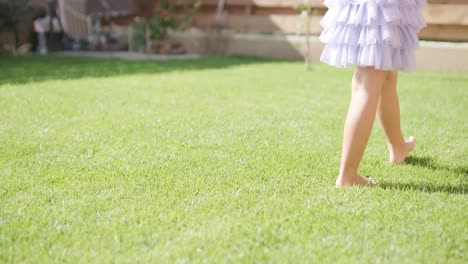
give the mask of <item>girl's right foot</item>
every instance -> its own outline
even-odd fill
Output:
[[[409,154],[415,147],[416,143],[416,139],[412,136],[411,135],[407,141],[405,141],[404,145],[398,148],[391,145],[388,146],[390,157],[390,162],[394,164],[399,164],[403,162]]]
[[[338,176],[337,180],[336,181],[336,187],[339,188],[346,187],[359,186],[368,185],[372,186],[377,185],[377,183],[374,179],[365,177],[360,175],[357,175],[353,177],[348,177]]]

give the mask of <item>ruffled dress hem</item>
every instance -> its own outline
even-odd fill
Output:
[[[427,5],[426,0],[326,0],[325,4],[329,9],[320,22],[324,29],[320,36],[320,40],[326,44],[321,56],[321,61],[330,65],[343,68],[352,64],[358,66],[371,66],[381,70],[404,71],[413,71],[416,67],[414,51],[419,45],[417,34],[426,24],[420,10]]]

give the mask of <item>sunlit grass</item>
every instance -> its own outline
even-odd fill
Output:
[[[183,262],[366,263],[467,263],[467,216],[468,126],[466,113],[468,102],[468,75],[421,72],[400,75],[400,97],[404,132],[418,137],[418,147],[405,165],[395,166],[389,164],[383,134],[376,124],[361,169],[362,174],[378,179],[380,187],[337,190],[334,185],[339,163],[342,127],[349,99],[349,86],[352,69],[342,70],[316,64],[310,72],[304,72],[302,63],[273,61],[235,57],[204,58],[199,60],[160,62],[144,62],[53,57],[31,57],[19,59],[0,58],[0,263],[126,262],[130,263]]]

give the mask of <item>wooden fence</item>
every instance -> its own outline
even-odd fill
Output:
[[[224,28],[247,33],[277,33],[290,34],[303,33],[298,16],[298,11],[294,8],[305,1],[301,0],[225,0],[223,23]],[[468,0],[428,0],[428,6],[422,11],[428,25],[420,33],[420,39],[459,41],[468,41]],[[212,27],[214,24],[216,12],[217,0],[204,0],[202,8],[194,20],[194,26],[202,29]],[[309,0],[314,11],[310,24],[311,34],[318,35],[322,31],[319,22],[326,10],[322,0]],[[194,0],[172,0],[175,4],[180,5],[192,2]]]

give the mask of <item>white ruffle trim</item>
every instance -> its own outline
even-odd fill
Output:
[[[348,45],[326,45],[325,47],[321,57],[321,61],[330,65],[344,68],[350,65],[363,66],[373,66],[378,69],[383,70],[392,70],[413,71],[416,67],[413,50],[392,48],[387,45],[379,44],[369,44],[363,47],[352,46]]]

